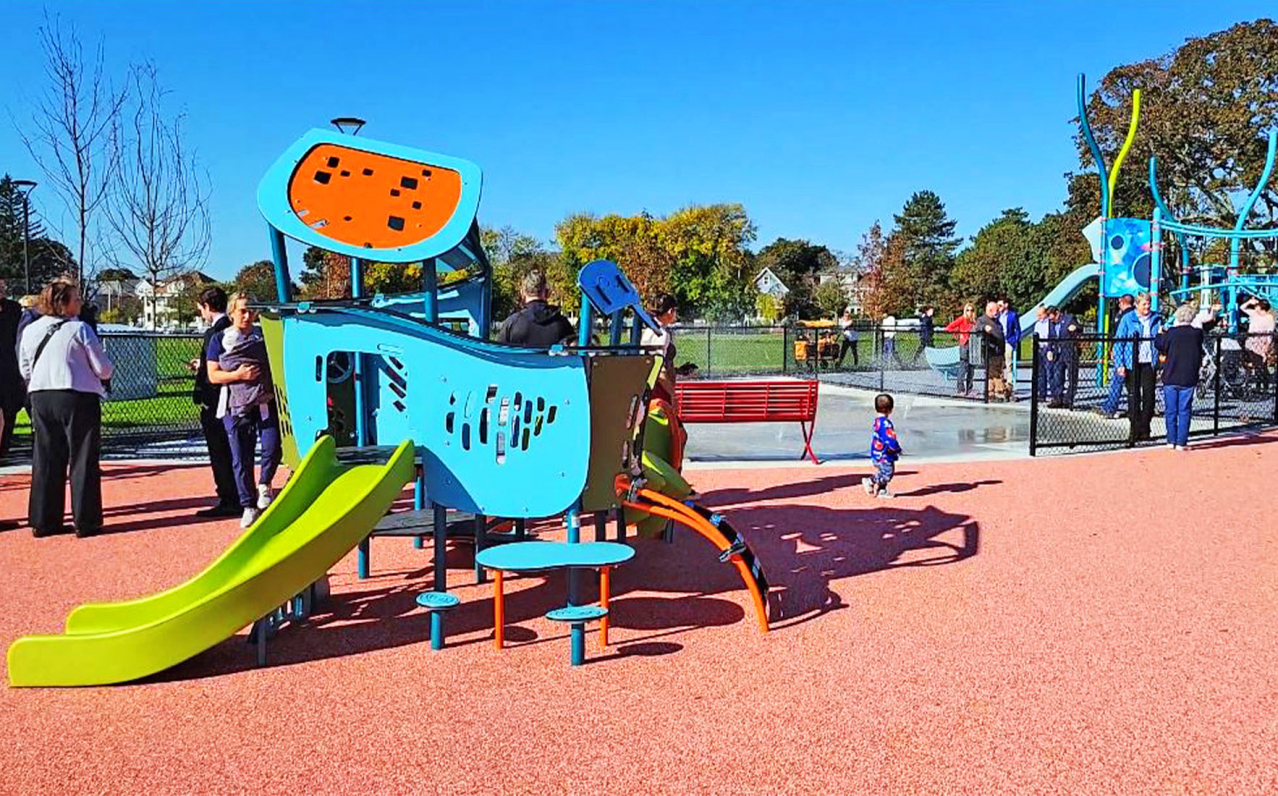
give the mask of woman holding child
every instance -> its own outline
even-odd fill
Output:
[[[249,306],[250,299],[244,293],[236,293],[230,300],[227,312],[232,324],[222,333],[211,338],[207,350],[208,381],[213,385],[221,387],[217,412],[225,425],[232,455],[232,468],[243,513],[241,527],[248,528],[270,503],[272,496],[270,485],[281,460],[281,442],[272,381],[263,337],[260,328],[254,325],[256,314]],[[254,487],[253,457],[260,435],[261,441],[260,474]]]

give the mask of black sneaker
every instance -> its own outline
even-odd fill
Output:
[[[241,507],[236,504],[222,504],[220,503],[215,506],[200,510],[194,513],[197,518],[224,518],[237,517],[241,515],[242,511]]]

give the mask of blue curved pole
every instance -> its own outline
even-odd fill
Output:
[[[1274,170],[1276,153],[1278,155],[1278,128],[1269,131],[1265,167],[1258,183],[1248,198],[1240,212],[1234,227],[1234,233],[1241,233],[1253,207],[1266,186]],[[1231,240],[1230,261],[1230,271],[1236,271],[1238,267],[1239,254],[1241,239],[1234,236]]]
[[[1156,156],[1151,155],[1149,162],[1149,185],[1158,210],[1160,210],[1164,221],[1175,221],[1175,217],[1164,202],[1158,187],[1156,172]],[[1182,288],[1189,288],[1189,253],[1185,234],[1175,230],[1171,230],[1175,236],[1180,250]]]
[[[1085,74],[1080,72],[1077,83],[1077,101],[1081,130],[1095,161],[1100,180],[1101,198],[1101,214],[1103,218],[1108,218],[1110,214],[1110,196],[1107,171],[1105,161],[1093,135],[1087,115],[1086,104]]]

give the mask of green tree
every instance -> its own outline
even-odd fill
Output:
[[[970,245],[958,255],[950,276],[951,285],[957,298],[980,302],[1008,294],[1016,306],[1025,306],[1035,300],[1043,281],[1041,252],[1035,248],[1034,226],[1022,207],[1005,210],[1000,216],[980,229]]]
[[[756,237],[756,228],[741,204],[688,205],[658,222],[657,231],[658,241],[673,260],[672,284],[681,306],[719,321],[742,320],[754,304],[753,278],[755,271],[748,248]]]
[[[28,232],[25,226],[24,199],[7,173],[0,179],[0,277],[6,281],[14,292],[21,292],[25,285],[26,274],[23,249],[24,238]],[[57,273],[55,269],[51,273],[44,262],[37,270],[35,250],[37,242],[46,238],[45,227],[33,206],[30,213],[28,253],[32,258],[32,290],[36,289]],[[70,256],[61,266],[68,267],[71,262]]]
[[[895,315],[908,314],[923,303],[944,306],[952,303],[950,275],[961,239],[954,237],[956,222],[948,217],[944,204],[937,194],[924,190],[913,194],[894,218],[895,226],[884,244],[878,269],[875,275],[871,305],[875,318],[890,313]]]
[[[240,269],[233,280],[232,284],[234,291],[243,292],[256,301],[272,301],[277,295],[274,266],[271,260],[259,260]]]
[[[822,317],[839,317],[848,304],[848,298],[841,284],[836,278],[820,283],[813,292],[813,302]]]
[[[783,314],[783,306],[771,294],[763,293],[756,294],[756,311],[760,319],[769,324],[775,324],[780,320]]]

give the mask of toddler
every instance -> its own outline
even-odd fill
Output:
[[[884,498],[895,497],[888,491],[888,486],[894,475],[896,459],[902,454],[902,449],[894,429],[890,416],[894,407],[894,399],[889,394],[879,394],[875,399],[876,416],[874,420],[870,450],[871,459],[875,466],[875,475],[862,478],[862,484],[867,494]]]

